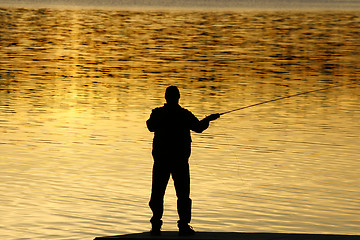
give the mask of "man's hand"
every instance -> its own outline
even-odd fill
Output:
[[[220,114],[216,113],[217,114],[212,114],[206,117],[206,118],[208,121],[212,121],[218,119],[220,116]]]

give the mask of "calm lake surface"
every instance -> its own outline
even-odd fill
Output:
[[[150,193],[152,160],[151,153],[152,134],[146,128],[145,122],[154,108],[163,105],[165,87],[176,84],[182,93],[181,104],[199,117],[301,92],[330,86],[347,85],[271,103],[223,115],[202,134],[193,133],[193,152],[190,160],[192,177],[193,225],[197,231],[275,232],[306,233],[360,234],[360,139],[359,38],[360,12],[340,11],[262,11],[228,12],[218,11],[130,11],[0,8],[0,235],[5,239],[91,239],[97,236],[149,231],[151,213],[147,205]],[[175,192],[170,181],[165,201],[164,230],[176,230],[177,213]]]

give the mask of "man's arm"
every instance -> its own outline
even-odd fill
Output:
[[[154,109],[151,114],[149,119],[146,121],[147,127],[150,132],[155,132],[157,130],[159,122],[159,118],[156,110]]]
[[[193,126],[191,130],[196,131],[194,132],[200,133],[207,129],[209,126],[209,122],[215,120],[220,117],[220,114],[213,114],[211,115],[206,117],[200,121],[194,116],[195,120]]]

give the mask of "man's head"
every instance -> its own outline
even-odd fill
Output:
[[[175,86],[168,86],[165,93],[165,98],[168,104],[175,105],[173,104],[178,104],[180,97],[180,93],[177,87]]]

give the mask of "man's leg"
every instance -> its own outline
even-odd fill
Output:
[[[183,162],[178,164],[173,168],[172,175],[174,182],[175,187],[178,200],[177,201],[178,210],[179,218],[178,224],[180,233],[185,229],[187,235],[191,235],[195,232],[188,232],[189,228],[189,224],[191,220],[191,204],[192,202],[190,198],[190,177],[189,166],[188,162]]]
[[[163,215],[164,208],[163,205],[165,192],[168,181],[170,177],[170,172],[167,166],[155,161],[153,166],[152,185],[151,199],[150,200],[149,205],[153,213],[153,215],[150,221],[152,224],[152,228],[153,226],[152,232],[155,234],[160,233],[160,229],[162,224],[162,220],[161,219]]]

